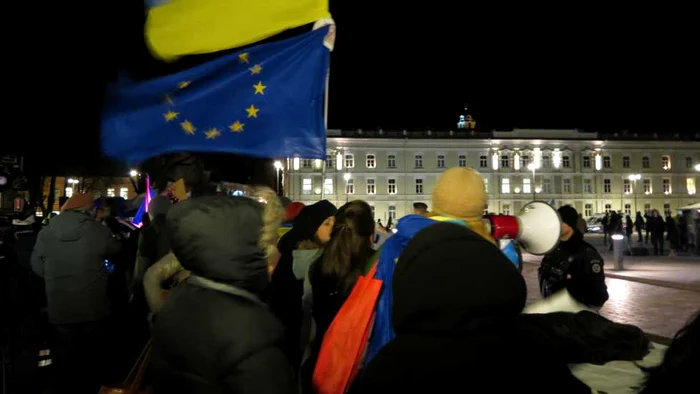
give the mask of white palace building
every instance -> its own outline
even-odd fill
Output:
[[[439,132],[375,131],[328,131],[328,152],[326,161],[290,157],[283,163],[284,193],[293,200],[308,204],[325,198],[339,206],[348,200],[359,199],[367,201],[375,210],[375,217],[384,221],[411,213],[414,202],[425,202],[431,208],[431,191],[442,171],[455,166],[476,168],[483,175],[489,197],[489,213],[516,214],[524,204],[535,199],[549,202],[556,206],[570,204],[587,217],[607,211],[644,212],[653,209],[666,212],[700,201],[696,191],[700,178],[700,134],[683,137],[677,135],[641,137],[626,133],[606,135],[575,130],[536,130],[517,129],[509,131],[478,132],[474,131]]]

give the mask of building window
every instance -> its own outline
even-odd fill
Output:
[[[419,179],[415,179],[415,194],[423,194],[423,179],[417,178]]]
[[[484,155],[482,155],[481,157],[480,155],[479,164],[480,168],[487,168],[488,166],[488,157]]]
[[[563,193],[566,194],[571,194],[572,192],[572,186],[571,179],[570,179],[566,178],[568,179],[563,179],[562,188]]]
[[[644,206],[644,213],[647,214],[651,211],[651,204],[647,203],[645,203]]]
[[[366,180],[367,194],[369,195],[373,195],[376,193],[375,180],[376,179],[368,179]]]
[[[348,179],[346,183],[346,194],[354,194],[354,179],[350,178],[352,179]]]
[[[523,155],[522,157],[521,155],[521,159],[522,165],[521,163],[521,168],[527,169],[528,164],[529,166],[530,161],[530,157],[527,155]]]
[[[334,161],[334,159],[332,155],[326,155],[326,169],[331,169],[335,168]]]
[[[396,168],[396,156],[393,154],[389,154],[387,157],[387,168],[392,168],[390,169]]]
[[[571,166],[571,161],[569,156],[563,156],[562,159],[562,167],[565,168],[570,168]]]
[[[306,178],[302,180],[302,194],[312,194],[313,185],[312,184],[312,179],[308,178]]]
[[[624,205],[624,211],[626,215],[631,215],[631,204],[627,203],[625,204]]]
[[[686,183],[687,192],[689,195],[693,195],[696,194],[696,190],[695,179],[693,178],[687,178]]]
[[[443,155],[437,155],[437,168],[445,168],[445,156]]]
[[[507,168],[510,166],[510,162],[509,157],[508,155],[502,155],[501,158],[501,167],[503,168]]]
[[[128,199],[128,195],[129,193],[128,188],[124,187],[120,188],[119,196],[124,199]]]
[[[604,179],[604,188],[603,192],[607,194],[611,193],[611,180],[609,179]]]
[[[583,160],[582,163],[583,168],[591,168],[591,158],[588,156],[584,156],[582,160]]]
[[[415,168],[422,168],[423,166],[423,156],[418,154],[414,157],[415,164]]]
[[[489,193],[489,182],[488,178],[484,178],[483,181],[484,181],[485,191],[487,193]]]
[[[345,168],[354,168],[354,155],[352,154],[346,154],[345,157]]]
[[[630,168],[630,157],[628,156],[623,156],[623,161],[622,159],[623,164],[623,168]]]
[[[584,179],[583,182],[583,189],[584,193],[587,193],[592,194],[593,192],[592,182],[591,179]]]
[[[532,192],[531,185],[531,180],[528,178],[524,178],[522,181],[523,193],[530,193]]]
[[[604,206],[604,212],[607,213],[611,213],[612,209],[611,205],[610,203],[606,203]]]
[[[663,193],[666,194],[671,194],[672,190],[671,191],[671,186],[670,179],[663,179],[662,181],[663,189]]]
[[[543,179],[543,183],[542,192],[546,194],[551,193],[551,181],[552,180],[544,178],[546,179]]]
[[[543,155],[542,158],[542,164],[543,168],[551,168],[551,157],[548,155]]]
[[[390,178],[389,180],[388,178],[387,184],[388,194],[396,194],[397,190],[396,185],[396,179]]]
[[[392,221],[395,221],[396,219],[396,206],[394,205],[389,205],[388,208],[388,219]]]
[[[603,167],[606,168],[611,168],[611,157],[609,156],[604,156],[603,159]]]
[[[664,213],[667,217],[668,216],[671,214],[671,210],[670,205],[669,203],[664,203]]]
[[[331,178],[326,178],[324,182],[324,194],[329,195],[330,195],[334,194],[333,179]]]
[[[107,197],[115,197],[115,189],[113,188],[107,188]]]
[[[510,192],[510,180],[507,178],[502,178],[501,181],[501,193],[505,194],[509,194]]]
[[[645,194],[650,194],[652,191],[651,184],[651,180],[649,179],[644,179],[643,182],[643,190]]]
[[[648,157],[643,157],[642,160],[642,167],[646,169],[650,168],[650,158]]]
[[[631,184],[629,179],[624,179],[623,182],[623,193],[627,194],[631,193]]]
[[[65,190],[65,196],[68,198],[72,197],[73,193],[73,188],[71,187],[66,187]]]
[[[458,166],[461,167],[467,167],[467,164],[466,155],[459,155],[458,158]]]
[[[589,217],[593,215],[593,205],[589,203],[588,203],[584,205],[584,215],[585,217]]]
[[[665,170],[670,170],[671,168],[671,161],[670,156],[662,156],[662,168]]]
[[[693,168],[693,158],[691,157],[686,157],[686,168],[689,169]]]
[[[502,204],[502,208],[501,210],[503,215],[510,215],[510,204]]]
[[[303,168],[307,169],[312,167],[312,160],[310,159],[302,159],[302,168]]]
[[[369,168],[376,168],[376,156],[373,154],[367,154],[366,157],[366,167]]]

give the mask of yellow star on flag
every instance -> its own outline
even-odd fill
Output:
[[[259,64],[257,64],[250,68],[249,69],[252,75],[260,74],[262,70],[262,66]]]
[[[217,129],[216,128],[212,128],[205,133],[206,139],[213,139],[221,135],[221,132]]]
[[[234,123],[229,126],[229,129],[233,132],[240,132],[244,131],[244,126],[246,125],[240,122],[241,121],[236,120]]]
[[[268,88],[266,87],[268,86],[263,85],[261,81],[260,81],[255,85],[253,85],[255,92],[254,94],[258,95],[256,94],[264,95],[264,89]]]
[[[179,113],[171,110],[170,110],[163,115],[166,121],[166,122],[170,122],[178,118]]]
[[[238,55],[239,62],[244,63],[249,63],[249,53],[245,52],[247,53],[242,53]]]
[[[260,110],[253,105],[250,106],[250,107],[246,109],[246,110],[248,114],[248,118],[255,118],[259,117],[257,115]]]
[[[178,86],[180,89],[184,89],[188,87],[191,83],[190,81],[185,81],[178,83]]]
[[[189,120],[186,120],[180,124],[184,132],[189,135],[194,135],[197,129],[196,128]]]

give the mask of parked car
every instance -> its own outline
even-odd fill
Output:
[[[602,220],[605,215],[603,214],[596,214],[587,219],[587,233],[603,233],[604,231],[602,223]]]

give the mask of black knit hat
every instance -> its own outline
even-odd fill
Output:
[[[467,227],[451,223],[441,223],[427,227],[414,236],[400,255],[393,278],[393,294],[394,298],[393,321],[396,333],[415,333],[452,334],[497,326],[514,321],[520,314],[526,302],[526,287],[523,278],[500,249]]]
[[[337,209],[333,204],[326,200],[321,200],[314,204],[304,207],[296,218],[293,227],[299,241],[312,239],[317,230],[326,219],[335,215]]]
[[[558,209],[558,211],[563,223],[567,224],[570,227],[575,230],[577,229],[578,213],[575,208],[569,205],[564,205]]]

